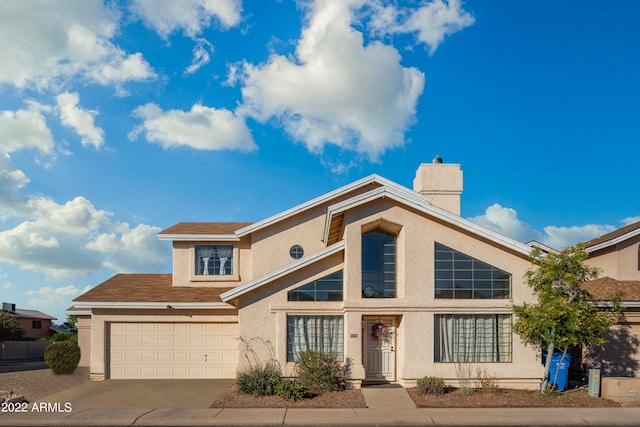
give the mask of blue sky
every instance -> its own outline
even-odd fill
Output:
[[[592,238],[640,219],[637,166],[640,149],[640,25],[640,2],[470,0],[466,1],[311,0],[55,1],[0,2],[0,300],[52,314],[62,322],[71,299],[119,272],[170,272],[170,243],[156,240],[157,232],[181,221],[257,221],[374,172],[410,188],[418,165],[440,155],[448,163],[460,163],[465,174],[461,215],[524,242],[535,239],[557,248]]]

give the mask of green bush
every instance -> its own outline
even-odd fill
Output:
[[[417,380],[416,389],[422,394],[428,394],[439,395],[444,393],[446,389],[445,383],[443,379],[439,377],[424,377]]]
[[[243,369],[237,374],[236,383],[240,392],[256,396],[263,396],[274,395],[276,386],[282,381],[282,376],[278,363],[271,361],[261,365],[254,365]]]
[[[77,334],[74,334],[62,332],[56,332],[56,333],[51,336],[51,337],[46,340],[54,342],[67,341],[71,341],[76,343],[78,342],[78,338]]]
[[[297,362],[298,376],[298,382],[311,393],[320,394],[330,391],[339,390],[345,388],[345,382],[341,365],[336,359],[335,353],[327,353],[311,350],[307,350],[299,354],[299,358]]]
[[[300,384],[296,382],[288,380],[283,379],[276,385],[274,394],[280,397],[288,400],[292,399],[295,400],[299,400],[303,399],[306,395],[306,389]]]
[[[46,348],[44,355],[45,361],[50,368],[57,374],[73,374],[79,363],[81,354],[79,346],[75,343],[71,341],[61,341],[59,342],[54,342]]]

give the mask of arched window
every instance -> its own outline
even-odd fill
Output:
[[[377,228],[362,235],[362,296],[365,298],[396,298],[396,235],[379,228]]]

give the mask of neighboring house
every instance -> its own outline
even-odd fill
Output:
[[[16,309],[15,304],[7,303],[2,303],[2,310],[17,318],[19,327],[25,332],[25,338],[30,339],[46,338],[52,336],[52,321],[57,319],[54,317],[36,310]]]
[[[585,243],[586,250],[589,254],[588,264],[601,269],[600,278],[586,283],[585,287],[604,303],[618,293],[621,297],[621,303],[625,309],[624,314],[618,323],[605,334],[606,344],[588,351],[584,361],[585,366],[599,367],[603,375],[639,377],[640,373],[640,222],[636,222]]]
[[[238,368],[247,363],[243,350],[247,343],[260,359],[276,358],[286,374],[292,374],[299,352],[309,348],[333,352],[347,364],[355,385],[365,382],[394,382],[410,387],[422,376],[439,376],[455,384],[461,362],[497,378],[502,387],[537,388],[543,371],[537,349],[525,346],[513,330],[513,305],[534,299],[522,276],[530,266],[530,247],[460,217],[460,196],[463,186],[460,165],[435,163],[419,165],[413,191],[374,174],[255,223],[180,223],[159,233],[159,239],[173,241],[173,274],[119,274],[75,299],[67,314],[78,314],[77,324],[84,365],[90,367],[91,379],[130,378],[233,378]]]

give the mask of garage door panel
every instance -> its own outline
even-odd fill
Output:
[[[208,323],[111,323],[110,328],[110,346],[109,350],[110,378],[234,378],[237,359],[237,324],[222,323],[218,324]]]

